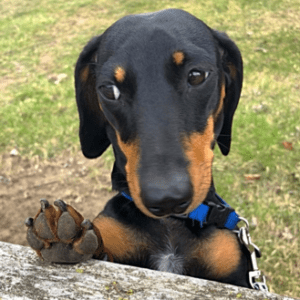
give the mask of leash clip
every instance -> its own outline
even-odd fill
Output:
[[[266,284],[266,281],[265,276],[263,276],[261,272],[258,268],[257,262],[257,258],[261,258],[261,252],[259,248],[251,241],[251,239],[249,231],[249,224],[247,220],[241,217],[240,216],[240,220],[244,222],[247,225],[238,229],[240,230],[234,232],[238,234],[238,237],[241,243],[246,247],[250,254],[250,257],[253,271],[249,271],[249,280],[250,284],[253,289],[268,292],[268,288]]]

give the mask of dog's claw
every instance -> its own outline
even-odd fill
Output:
[[[63,212],[67,211],[67,206],[65,202],[62,200],[58,199],[54,201],[54,205],[56,206]]]
[[[33,225],[33,218],[30,217],[25,220],[25,225],[28,227],[32,227]]]
[[[105,252],[102,258],[103,261],[109,261],[109,260],[108,256]]]
[[[40,200],[41,206],[42,211],[46,210],[49,206],[49,203],[46,199],[42,199]]]
[[[81,224],[82,227],[87,230],[91,230],[93,229],[93,225],[90,221],[89,219],[85,219]]]

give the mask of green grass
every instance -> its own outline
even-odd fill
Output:
[[[91,37],[102,32],[112,23],[126,14],[144,12],[173,7],[185,9],[202,19],[213,28],[225,31],[236,41],[243,55],[245,71],[244,89],[234,121],[232,149],[229,157],[223,157],[216,151],[214,170],[214,180],[220,194],[243,216],[250,220],[253,240],[262,250],[263,256],[259,264],[267,276],[269,288],[276,293],[300,297],[300,192],[300,83],[300,17],[298,0],[275,0],[253,1],[244,0],[144,1],[129,1],[79,0],[75,1],[37,0],[3,0],[0,4],[0,88],[1,92],[0,105],[0,154],[17,147],[23,156],[38,155],[46,159],[57,155],[65,148],[79,149],[78,132],[78,117],[74,97],[73,78],[74,64],[82,48]],[[260,174],[260,179],[253,182],[245,180],[244,174]],[[51,78],[63,73],[68,76],[56,85]],[[283,141],[291,142],[294,148],[290,151],[284,148]],[[106,159],[111,161],[111,152]]]

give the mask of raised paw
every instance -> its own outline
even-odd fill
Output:
[[[45,261],[57,263],[76,263],[87,260],[94,255],[100,259],[105,259],[104,249],[101,236],[99,232],[93,228],[93,224],[88,220],[84,220],[81,214],[75,210],[72,206],[68,205],[62,200],[56,200],[54,203],[57,209],[46,200],[41,198],[41,207],[37,214],[34,218],[27,218],[24,224],[28,227],[27,234],[27,240],[29,244],[37,253]]]

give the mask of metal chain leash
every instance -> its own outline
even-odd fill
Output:
[[[237,233],[239,239],[242,244],[246,247],[250,254],[250,258],[252,267],[252,271],[249,272],[249,280],[250,284],[253,289],[268,292],[268,288],[266,284],[266,281],[265,276],[263,276],[261,272],[258,268],[257,262],[257,258],[261,258],[261,253],[259,248],[251,241],[251,239],[249,231],[249,224],[247,220],[241,217],[238,218],[245,223],[245,226],[238,228],[240,229],[233,232]]]

